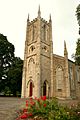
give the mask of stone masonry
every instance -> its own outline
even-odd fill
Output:
[[[36,18],[32,21],[29,20],[29,15],[27,21],[26,39],[25,43],[24,60],[23,70],[22,83],[22,91],[21,96],[22,98],[33,97],[39,97],[45,95],[50,98],[51,97],[56,97],[60,99],[65,99],[80,98],[80,66],[76,66],[74,62],[70,60],[68,60],[68,54],[65,40],[64,43],[64,57],[57,55],[53,54],[53,50],[52,31],[52,23],[51,16],[50,14],[49,22],[45,21],[42,17],[41,19],[41,13],[40,8],[39,6],[38,14],[37,18]]]

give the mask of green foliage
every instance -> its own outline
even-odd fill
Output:
[[[76,45],[77,43],[76,48],[75,59],[75,63],[78,65],[80,65],[80,39],[78,39]]]
[[[76,43],[76,52],[74,57],[75,59],[75,63],[78,65],[80,65],[80,38],[79,38]],[[80,33],[80,4],[79,4],[76,9],[76,14],[79,26],[79,35]]]
[[[80,4],[79,4],[76,11],[77,18],[79,26],[79,35],[80,33]]]
[[[5,84],[6,86],[6,81],[7,75],[6,74],[10,67],[12,63],[14,56],[14,47],[9,41],[8,43],[7,37],[1,34],[0,35],[0,90],[1,92],[3,88],[4,89]]]
[[[15,120],[19,120],[23,119],[28,120],[26,119],[33,118],[30,120],[80,120],[80,104],[76,105],[74,105],[74,104],[69,107],[63,105],[63,106],[59,104],[57,99],[55,98],[54,98],[50,100],[42,99],[47,97],[44,96],[42,97],[33,99],[31,98],[27,100],[26,101],[26,107],[22,110],[21,110],[17,119]]]
[[[10,96],[11,92],[10,88],[7,86],[5,86],[4,93],[6,96]]]
[[[12,92],[15,97],[17,94],[17,96],[21,93],[21,89],[22,77],[22,70],[23,62],[20,58],[16,57],[15,57],[13,61],[12,65],[7,73],[7,87],[8,85],[11,91],[11,94]]]
[[[7,40],[7,37],[2,34],[0,34],[0,92],[6,93],[4,94],[7,95],[12,95],[12,94],[16,96],[17,94],[17,96],[20,95],[21,90],[21,86],[22,72],[23,61],[18,57],[15,57],[14,52],[14,45]]]

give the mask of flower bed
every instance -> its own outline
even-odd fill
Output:
[[[34,99],[30,98],[29,100],[26,100],[26,107],[22,110],[19,111],[18,116],[16,120],[24,120],[22,119],[29,120],[80,120],[80,104],[76,105],[73,105],[69,107],[65,106],[60,106],[62,105],[58,104],[58,102],[56,98],[50,99],[52,100],[48,100],[47,101],[46,96],[43,96],[39,98],[34,97],[36,98]]]

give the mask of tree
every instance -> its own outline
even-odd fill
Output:
[[[7,37],[2,34],[0,34],[0,93],[2,90],[2,88],[3,90],[6,83],[5,80],[6,82],[7,75],[6,74],[10,67],[13,61],[14,55],[14,45],[11,44],[13,43],[8,42]]]
[[[0,92],[5,92],[3,93],[8,94],[13,93],[13,95],[16,95],[16,93],[20,93],[21,91],[21,87],[22,71],[23,62],[19,57],[15,57],[14,52],[15,48],[14,50],[14,45],[7,40],[7,37],[2,34],[0,34]]]
[[[75,63],[78,65],[80,65],[80,38],[79,38],[76,43],[76,52],[74,57],[75,59]],[[80,3],[77,7],[76,13],[79,26],[79,35],[80,33]]]
[[[76,11],[77,18],[79,26],[79,35],[80,33],[80,4],[79,4]]]
[[[76,48],[75,59],[75,63],[78,65],[80,65],[80,38],[79,38],[76,43],[77,44]]]
[[[7,85],[9,88],[12,94],[15,96],[18,94],[16,93],[21,93],[21,89],[22,79],[22,72],[23,62],[19,57],[15,57],[13,61],[13,63],[9,70],[7,74]]]

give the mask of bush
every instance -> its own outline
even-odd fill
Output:
[[[64,106],[60,106],[62,105],[58,104],[58,100],[56,98],[50,99],[52,100],[48,100],[47,101],[46,96],[44,96],[42,97],[33,99],[31,98],[27,100],[26,101],[26,107],[18,113],[18,118],[16,120],[24,119],[27,120],[40,120],[38,119],[43,120],[80,120],[80,104],[79,104],[75,106],[73,105],[69,107],[71,108]],[[33,119],[30,119],[31,118]]]

